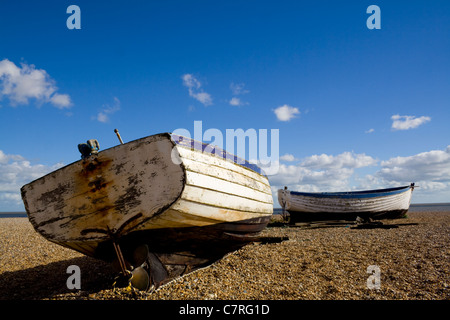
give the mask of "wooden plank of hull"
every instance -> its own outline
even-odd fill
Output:
[[[287,190],[279,190],[278,195],[280,204],[285,204],[285,209],[291,213],[291,217],[295,216],[296,221],[301,219],[310,220],[315,217],[318,219],[332,219],[345,218],[353,220],[357,215],[362,216],[378,218],[387,217],[397,217],[403,215],[409,209],[412,193],[412,187],[405,187],[404,190],[400,190],[391,194],[387,193],[386,195],[378,194],[360,194],[353,195],[350,193],[344,197],[337,196],[313,195],[309,195],[305,193],[295,194]]]
[[[270,185],[267,178],[260,174],[252,170],[218,156],[212,155],[211,154],[179,146],[177,149],[182,160],[187,159],[195,161],[196,163],[222,168],[234,172],[239,173],[265,185],[270,188]]]
[[[233,171],[222,166],[218,166],[205,163],[199,160],[192,160],[186,157],[183,157],[182,160],[185,167],[187,171],[204,175],[212,177],[226,181],[232,182],[239,185],[245,186],[260,192],[265,193],[271,196],[270,190],[268,187],[268,182],[263,177],[258,177],[259,179]]]
[[[192,186],[209,190],[220,190],[221,193],[248,199],[254,200],[259,202],[268,203],[273,203],[271,194],[265,193],[231,181],[216,178],[216,177],[209,176],[194,172],[187,171],[186,178],[186,184]]]
[[[262,202],[249,198],[245,198],[217,191],[190,185],[186,185],[183,193],[182,198],[197,203],[204,203],[213,206],[218,206],[222,208],[229,208],[237,210],[253,212],[261,212],[271,214],[273,209],[269,206],[273,205],[269,202]],[[228,219],[225,216],[224,219]]]

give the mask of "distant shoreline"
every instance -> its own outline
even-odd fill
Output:
[[[431,206],[450,206],[450,203],[420,203],[418,204],[411,204],[410,207],[414,207]]]
[[[12,218],[27,217],[27,216],[26,212],[0,212],[0,218]]]
[[[420,211],[436,212],[445,211],[450,211],[450,203],[421,203],[417,204],[411,204],[410,206],[410,210],[415,212]],[[27,216],[26,212],[22,212],[18,211],[20,212],[0,212],[0,218],[18,218],[27,217]],[[273,214],[281,214],[282,212],[282,208],[274,208],[274,210]]]

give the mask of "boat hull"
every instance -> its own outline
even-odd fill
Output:
[[[302,222],[332,220],[345,220],[354,221],[358,216],[365,219],[392,219],[404,217],[409,208],[414,185],[396,188],[351,192],[334,192],[315,193],[297,192],[286,190],[278,190],[278,200],[281,206],[290,213],[291,222]]]
[[[49,240],[87,255],[107,261],[116,259],[113,242],[118,242],[125,257],[137,247],[145,243],[153,255],[165,266],[175,265],[176,275],[210,263],[227,253],[255,239],[259,232],[266,227],[273,212],[273,202],[268,178],[252,164],[237,158],[218,148],[214,148],[187,138],[166,133],[140,139],[102,151],[53,172],[22,187],[22,196],[30,222],[39,233]]]

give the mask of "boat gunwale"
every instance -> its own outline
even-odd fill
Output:
[[[353,199],[368,198],[389,196],[399,194],[406,192],[414,186],[409,185],[407,186],[398,187],[392,188],[380,189],[359,191],[337,192],[305,192],[289,191],[291,195],[297,196],[312,197],[320,198]]]

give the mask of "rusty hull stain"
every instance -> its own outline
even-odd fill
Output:
[[[75,224],[80,231],[80,235],[85,236],[91,233],[93,237],[99,237],[94,234],[107,234],[107,228],[111,228],[111,232],[119,236],[124,229],[128,230],[151,218],[151,216],[145,218],[143,211],[152,208],[140,208],[148,190],[144,190],[143,176],[156,182],[155,186],[165,182],[168,166],[164,165],[167,160],[156,153],[140,163],[146,167],[153,166],[159,167],[163,170],[150,172],[140,168],[138,162],[129,163],[127,158],[111,159],[100,153],[98,156],[92,156],[82,162],[82,169],[75,175],[74,188],[74,196],[65,203],[73,208],[70,221],[65,221],[61,224],[61,228],[73,228]],[[156,210],[153,215],[158,215],[174,202],[169,203]],[[129,149],[131,151],[148,144],[151,141],[144,141]],[[165,195],[165,189],[160,189],[161,195]],[[78,215],[79,211],[85,214]],[[184,188],[184,183],[180,184]]]
[[[138,186],[141,181],[138,178],[138,174],[128,177],[128,187],[125,194],[120,196],[114,203],[117,211],[124,214],[129,210],[139,206],[141,203],[139,197],[144,192]]]

